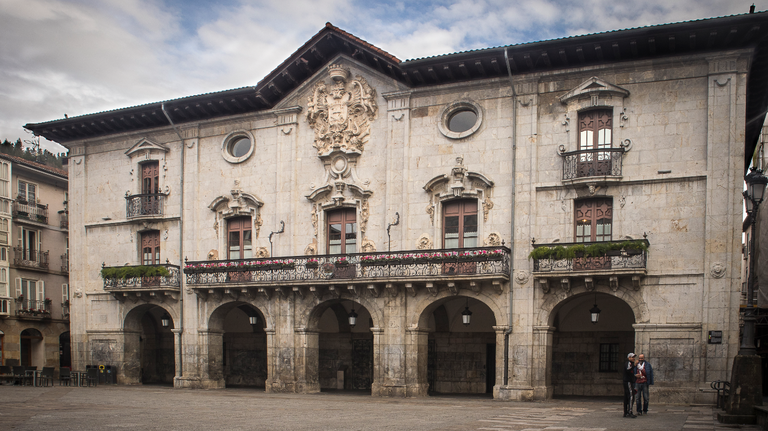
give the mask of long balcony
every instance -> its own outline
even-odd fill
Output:
[[[157,297],[162,300],[166,295],[177,301],[180,290],[180,273],[179,266],[166,263],[161,265],[102,267],[102,274],[104,290],[110,292],[119,300]]]
[[[609,148],[594,150],[580,150],[571,152],[561,153],[563,160],[563,181],[593,180],[597,179],[603,181],[619,180],[622,175],[622,162],[625,149],[621,147],[618,148]]]
[[[47,270],[49,267],[49,251],[42,251],[26,248],[26,249],[20,246],[17,246],[13,248],[13,262],[15,266],[33,269]]]
[[[27,201],[13,201],[12,217],[16,219],[29,220],[35,222],[46,224],[48,223],[48,205],[44,205],[25,202]]]
[[[533,261],[533,277],[545,284],[550,279],[558,279],[564,283],[573,278],[583,278],[588,286],[597,279],[602,279],[609,282],[612,287],[617,287],[619,278],[631,278],[633,285],[638,289],[640,279],[647,274],[648,240],[644,239],[632,241],[613,241],[589,243],[568,243],[534,244],[534,249],[530,256]]]
[[[126,216],[128,219],[132,219],[144,217],[157,217],[163,215],[164,202],[166,195],[161,193],[154,193],[150,194],[141,194],[126,196]]]
[[[510,250],[504,246],[445,250],[362,253],[339,255],[283,257],[277,258],[210,261],[188,261],[185,265],[186,283],[200,295],[217,292],[212,288],[236,288],[237,292],[253,288],[269,296],[274,290],[284,295],[291,290],[301,295],[310,292],[316,296],[322,296],[324,292],[366,289],[378,295],[383,288],[395,295],[401,287],[414,296],[420,287],[435,295],[441,287],[457,293],[459,288],[467,288],[477,292],[484,286],[492,287],[500,294],[503,282],[509,281]]]
[[[17,306],[16,311],[16,315],[22,318],[42,319],[51,317],[51,299],[41,300],[31,300],[20,297],[16,299]]]

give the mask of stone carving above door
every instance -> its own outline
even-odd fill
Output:
[[[377,114],[376,93],[369,85],[364,78],[360,76],[350,79],[350,71],[337,63],[328,67],[328,72],[332,81],[330,84],[323,81],[316,83],[312,90],[312,94],[308,99],[306,117],[309,125],[315,132],[314,146],[318,152],[318,156],[327,156],[336,149],[346,153],[351,152],[362,153],[370,135],[371,123]]]
[[[439,201],[456,198],[481,198],[485,196],[483,203],[484,217],[487,221],[487,213],[492,208],[493,204],[490,198],[490,192],[494,185],[494,183],[482,174],[469,171],[464,165],[463,157],[456,157],[456,164],[452,169],[450,174],[439,175],[430,180],[423,188],[431,195],[435,195]],[[434,209],[429,216],[433,217]]]

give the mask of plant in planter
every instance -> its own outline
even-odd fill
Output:
[[[163,266],[143,266],[106,267],[102,268],[101,275],[103,279],[121,279],[123,280],[132,278],[155,277],[166,277],[170,276],[170,272]]]
[[[347,258],[345,257],[339,257],[335,262],[336,266],[348,266],[349,264],[349,262]]]
[[[319,260],[314,258],[307,259],[305,266],[307,268],[317,268],[319,265]]]
[[[544,259],[569,259],[585,257],[601,257],[613,255],[639,254],[649,249],[645,241],[637,240],[635,241],[613,242],[606,242],[592,243],[587,245],[583,244],[575,244],[567,246],[560,245],[553,247],[543,246],[534,248],[529,254],[529,258],[537,260]]]

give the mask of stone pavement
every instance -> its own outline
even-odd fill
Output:
[[[100,386],[96,388],[56,387],[41,388],[5,386],[0,386],[0,430],[83,430],[100,429],[185,430],[503,430],[601,431],[618,430],[720,430],[740,428],[717,424],[711,407],[663,405],[652,405],[648,415],[632,419],[622,418],[621,400],[604,400],[583,398],[540,402],[501,402],[486,398],[458,396],[440,396],[423,399],[397,399],[372,397],[366,394],[325,392],[311,395],[287,394],[267,394],[258,389],[181,390],[160,386]],[[757,430],[755,426],[745,426],[740,429]]]

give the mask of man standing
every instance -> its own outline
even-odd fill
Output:
[[[652,367],[645,359],[644,354],[638,354],[638,362],[636,366],[636,372],[637,376],[635,386],[637,393],[637,415],[647,414],[649,399],[649,386],[654,384]],[[641,407],[641,397],[643,402]]]
[[[635,418],[638,417],[631,412],[634,405],[634,384],[636,380],[635,357],[635,353],[629,353],[627,356],[627,360],[624,367],[623,374],[624,400],[624,417]]]

